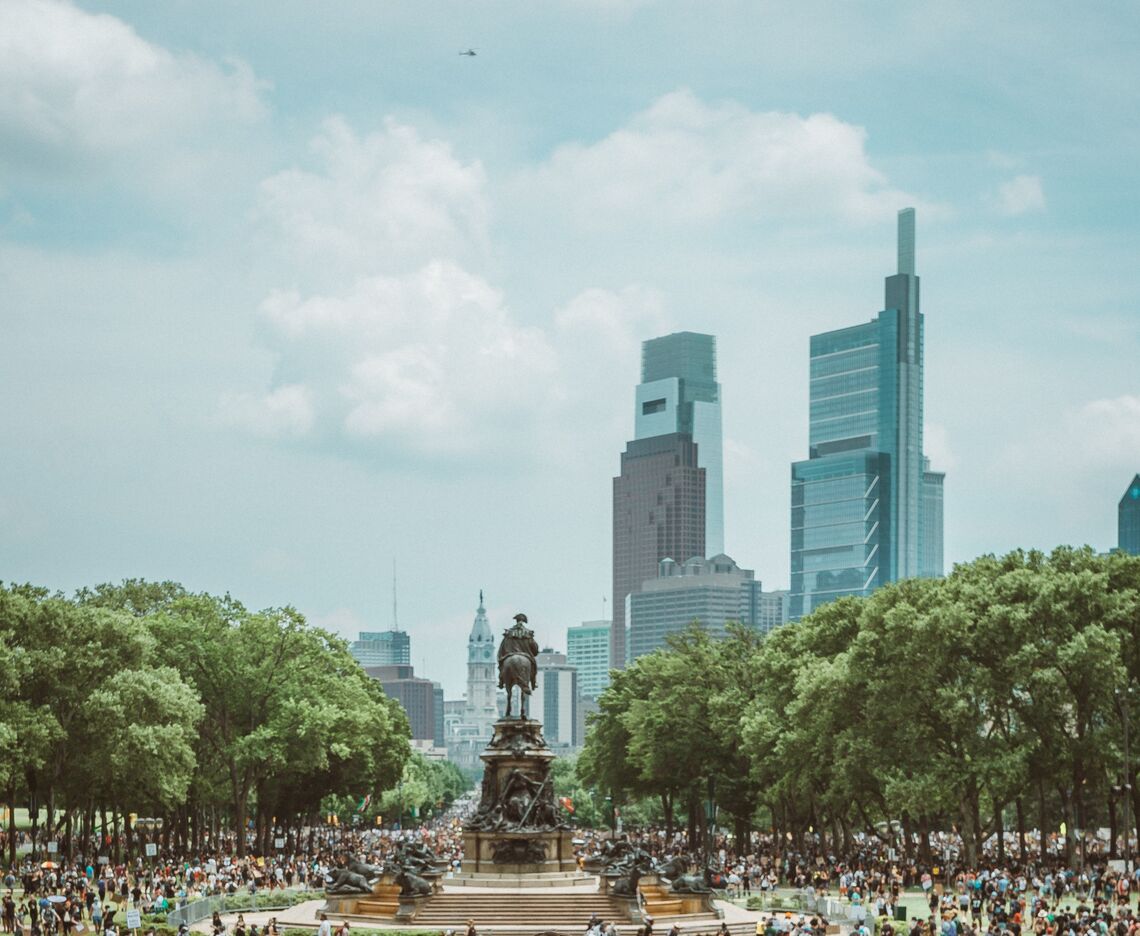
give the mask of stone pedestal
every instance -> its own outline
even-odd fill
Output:
[[[480,805],[475,815],[465,826],[463,871],[467,873],[530,874],[577,870],[569,826],[562,821],[560,809],[554,798],[550,766],[555,756],[546,745],[540,722],[524,718],[504,718],[495,723],[492,741],[480,756],[485,765]]]

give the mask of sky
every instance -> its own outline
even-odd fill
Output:
[[[612,479],[632,427],[641,340],[681,329],[717,335],[725,437],[726,551],[772,589],[789,585],[789,462],[807,456],[808,336],[874,318],[894,264],[897,209],[915,206],[926,335],[926,453],[946,473],[946,565],[1018,547],[1115,546],[1117,502],[1140,465],[1140,13],[1136,4],[556,0],[545,2],[297,2],[0,0],[0,579],[65,590],[132,577],[171,579],[259,607],[290,605],[343,636],[393,625],[392,565],[398,566],[398,625],[411,633],[414,666],[456,697],[465,685],[465,643],[481,588],[495,629],[523,609],[542,643],[564,647],[566,626],[609,615]]]

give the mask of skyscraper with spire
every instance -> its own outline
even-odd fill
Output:
[[[923,453],[924,318],[920,310],[919,279],[915,272],[915,211],[911,207],[898,212],[897,273],[886,277],[884,309],[870,322],[810,337],[809,459],[792,464],[791,501],[791,618],[798,618],[819,605],[842,595],[865,595],[886,582],[914,576],[942,575],[942,473],[931,471]]]

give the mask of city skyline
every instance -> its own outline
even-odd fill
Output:
[[[400,627],[411,636],[411,664],[458,696],[465,679],[462,645],[481,586],[495,632],[522,609],[545,645],[578,621],[616,618],[609,542],[615,457],[635,435],[629,409],[644,340],[680,331],[716,336],[723,439],[724,549],[772,589],[790,585],[788,465],[809,452],[809,338],[872,316],[884,272],[894,268],[897,210],[918,209],[926,331],[924,452],[948,478],[944,565],[1016,547],[1116,546],[1120,483],[1140,471],[1140,269],[1140,149],[1128,116],[1140,105],[1139,10],[1122,2],[1078,10],[1058,4],[877,5],[805,3],[778,9],[718,0],[701,5],[647,0],[554,0],[549,4],[338,4],[315,23],[305,4],[0,1],[0,291],[0,395],[7,448],[0,462],[0,579],[66,590],[127,578],[170,579],[259,608],[289,605],[349,640],[390,624],[390,561],[400,557]]]

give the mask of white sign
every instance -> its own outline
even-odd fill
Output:
[[[277,837],[274,841],[275,848],[280,849],[284,848],[287,840],[283,837]]]
[[[139,909],[128,909],[126,915],[126,924],[129,930],[136,930],[141,928],[141,915]]]
[[[47,844],[47,849],[48,853],[53,854],[58,853],[58,841],[49,841]]]
[[[109,865],[109,856],[103,855],[99,855],[96,862],[100,865]]]
[[[147,857],[155,857],[157,854],[157,843],[145,843],[145,853]]]

